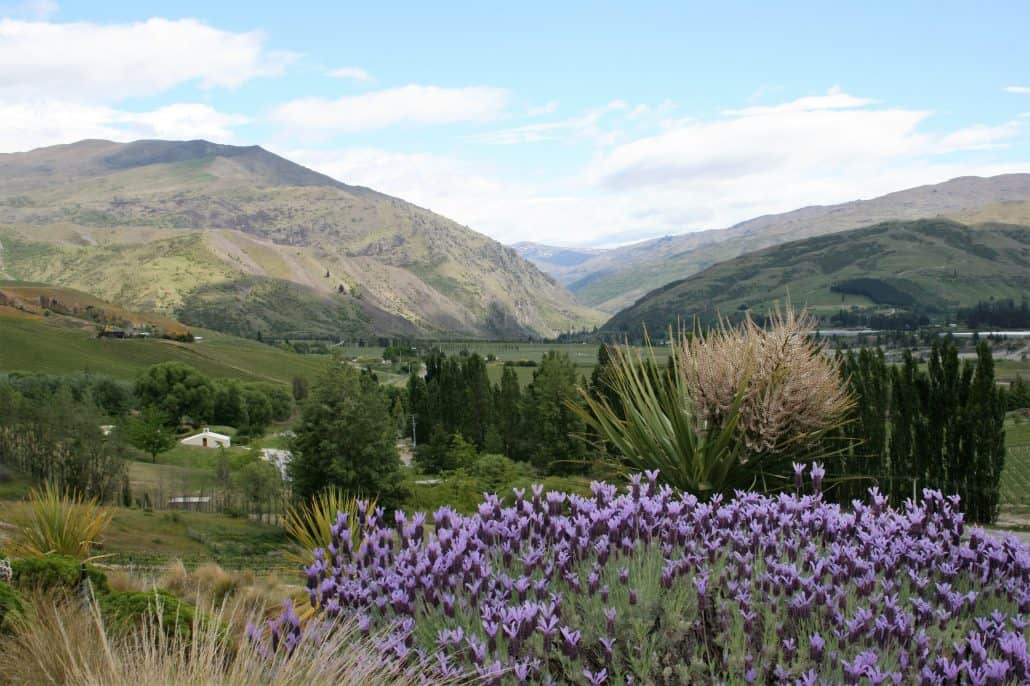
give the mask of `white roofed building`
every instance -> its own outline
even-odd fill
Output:
[[[200,447],[211,448],[217,448],[222,447],[227,448],[231,447],[231,437],[227,435],[211,431],[210,428],[205,427],[201,432],[185,438],[181,440],[181,444]]]

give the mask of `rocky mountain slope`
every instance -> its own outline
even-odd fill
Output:
[[[601,322],[601,314],[577,303],[564,288],[509,248],[430,211],[366,188],[351,186],[286,160],[257,146],[237,147],[198,141],[139,141],[125,144],[93,140],[0,156],[0,276],[72,286],[132,307],[201,318],[206,326],[221,325],[238,334],[301,332],[321,333],[338,327],[370,333],[457,336],[547,336]],[[252,306],[259,293],[261,307]]]

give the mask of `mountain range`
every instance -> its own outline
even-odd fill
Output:
[[[1030,225],[1030,174],[1007,174],[986,178],[969,176],[895,192],[880,197],[834,205],[807,207],[785,213],[758,217],[721,230],[709,230],[655,239],[607,250],[579,250],[524,242],[512,246],[521,254],[569,288],[580,302],[610,313],[622,310],[650,291],[700,272],[711,265],[764,248],[804,238],[854,229],[886,221],[946,217],[969,223],[1000,222]]]
[[[894,312],[952,313],[960,307],[973,305],[981,300],[1025,297],[1030,291],[1030,226],[987,224],[971,226],[941,218],[910,221],[893,221],[828,235],[816,236],[767,248],[723,261],[687,278],[675,281],[652,291],[610,319],[601,331],[636,335],[644,324],[650,332],[663,332],[684,322],[688,327],[695,318],[707,323],[749,309],[761,315],[788,300],[824,318],[843,310]]]
[[[255,146],[230,146],[201,141],[142,140],[129,143],[87,140],[20,153],[0,154],[0,277],[76,288],[130,308],[174,315],[183,322],[243,335],[302,336],[393,334],[452,337],[543,337],[602,323],[602,313],[579,304],[560,284],[506,246],[440,215],[371,189],[345,184]]]

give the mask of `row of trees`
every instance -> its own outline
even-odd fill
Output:
[[[195,425],[208,422],[234,426],[240,435],[261,435],[272,420],[282,421],[288,419],[293,409],[293,398],[287,390],[275,384],[259,382],[246,383],[235,380],[223,380],[213,381],[194,368],[181,363],[170,362],[151,366],[139,376],[134,387],[134,394],[141,408],[159,412],[167,426],[178,426],[183,422]]]
[[[981,301],[972,307],[959,310],[958,318],[966,323],[969,327],[976,328],[988,327],[993,328],[1016,329],[1023,329],[1030,328],[1030,300],[1025,295],[1018,303],[1012,299]]]
[[[112,499],[123,489],[128,477],[125,460],[126,446],[114,435],[105,435],[101,427],[105,415],[92,401],[88,393],[75,397],[70,385],[63,386],[52,383],[38,383],[38,379],[26,384],[13,383],[8,379],[0,381],[0,463],[10,466],[40,482],[51,482],[62,488],[76,491],[103,501]]]
[[[966,516],[977,522],[993,522],[999,506],[999,482],[1005,457],[1004,424],[1007,401],[1005,392],[995,382],[993,355],[987,343],[978,344],[976,360],[960,361],[956,346],[950,342],[934,342],[924,370],[908,351],[899,366],[887,363],[882,351],[867,349],[841,356],[841,368],[857,401],[854,421],[845,428],[845,437],[854,442],[842,456],[836,470],[842,478],[840,498],[862,494],[869,483],[859,480],[847,481],[846,477],[873,477],[896,505],[927,487],[961,495]]]
[[[504,365],[499,384],[490,383],[485,361],[476,353],[451,356],[435,351],[425,359],[425,377],[413,372],[409,378],[406,395],[397,399],[406,413],[415,415],[415,440],[439,444],[452,434],[459,434],[478,450],[529,462],[544,473],[571,473],[584,471],[585,444],[576,438],[585,431],[584,425],[568,405],[578,399],[576,368],[566,354],[553,351],[547,352],[533,373],[532,381],[524,390],[513,367]]]

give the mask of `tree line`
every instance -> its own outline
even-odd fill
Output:
[[[983,327],[1013,329],[1025,329],[1030,328],[1030,300],[1025,295],[1018,303],[1012,298],[978,302],[972,307],[960,309],[957,316],[971,328],[979,328]]]
[[[888,363],[880,349],[865,349],[840,355],[841,371],[857,401],[853,421],[845,427],[844,438],[851,442],[833,469],[840,480],[837,497],[845,502],[864,493],[871,477],[896,506],[928,487],[960,495],[966,515],[975,522],[993,522],[999,507],[999,482],[1005,458],[1004,423],[1008,401],[1005,391],[996,384],[991,350],[985,341],[976,347],[976,360],[960,360],[955,343],[945,341],[933,343],[924,369],[907,350],[898,366]]]
[[[567,354],[548,350],[533,372],[531,382],[523,389],[513,366],[503,365],[499,382],[493,385],[488,378],[486,361],[476,353],[447,356],[438,350],[425,357],[425,374],[414,372],[409,376],[406,395],[399,398],[406,412],[415,416],[414,440],[426,444],[439,444],[451,435],[458,434],[480,451],[530,463],[543,473],[565,474],[586,472],[586,446],[576,438],[586,429],[568,405],[578,399],[576,367]]]

